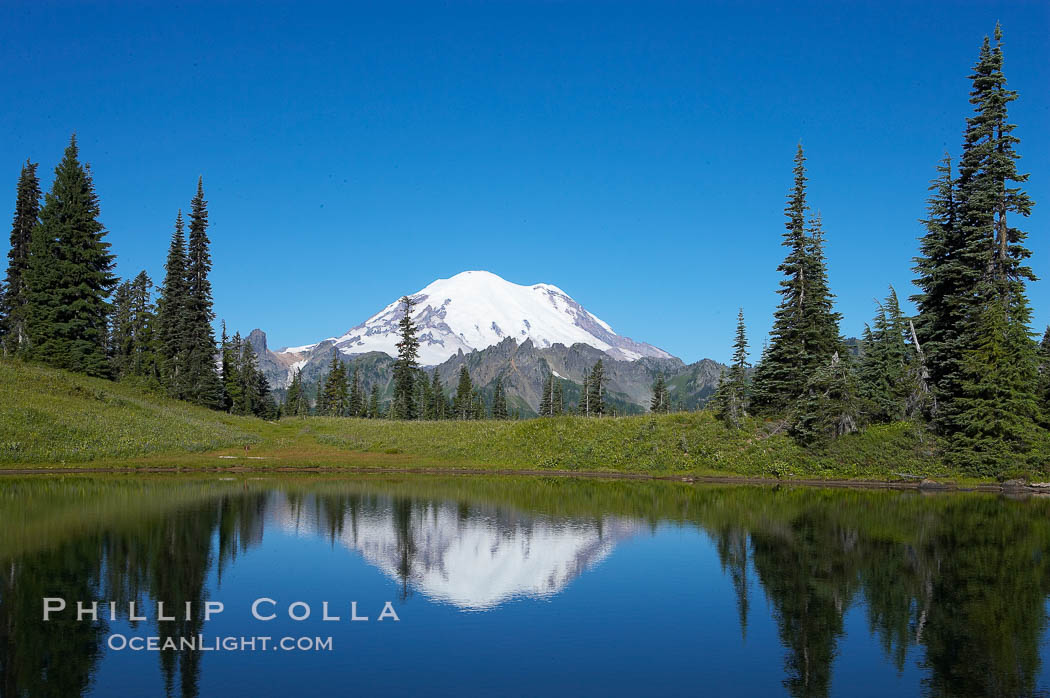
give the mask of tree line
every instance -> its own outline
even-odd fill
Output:
[[[805,445],[817,445],[871,424],[913,419],[943,437],[949,464],[975,475],[1003,475],[1037,457],[1033,450],[1045,438],[1050,414],[1050,327],[1039,344],[1032,333],[1026,283],[1037,279],[1027,261],[1031,255],[1018,222],[1030,214],[1033,202],[1021,186],[1029,177],[1016,169],[1018,139],[1006,111],[1018,94],[1007,87],[1003,71],[1002,30],[997,24],[992,39],[985,38],[970,77],[972,113],[966,120],[957,167],[948,155],[938,164],[930,190],[918,255],[914,258],[916,315],[905,316],[892,286],[864,332],[858,357],[849,352],[839,330],[840,315],[834,311],[824,253],[824,231],[819,213],[813,214],[807,199],[806,159],[800,144],[795,157],[793,185],[787,201],[780,297],[769,340],[755,368],[749,367],[742,311],[739,318],[732,365],[723,376],[711,406],[729,427],[738,427],[746,414],[782,419],[791,435]]]
[[[210,280],[211,263],[207,203],[200,177],[185,221],[180,210],[176,216],[163,279],[154,303],[154,284],[145,271],[123,282],[114,275],[115,259],[99,219],[100,207],[89,167],[80,162],[78,145],[74,134],[56,170],[51,190],[42,198],[36,163],[26,161],[19,175],[6,278],[0,293],[0,346],[2,353],[93,376],[135,381],[164,390],[169,396],[211,408],[272,418],[279,410],[249,344],[236,335],[231,343],[223,331],[222,345],[217,347],[212,323],[215,318]]]

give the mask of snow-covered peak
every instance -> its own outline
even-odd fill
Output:
[[[604,351],[615,359],[632,360],[645,356],[670,357],[664,350],[617,335],[610,326],[586,310],[557,286],[544,283],[521,285],[510,282],[491,272],[475,270],[462,272],[448,279],[438,279],[410,296],[417,302],[413,314],[420,336],[420,363],[435,366],[461,351],[481,350],[512,336],[519,344],[530,338],[540,348],[559,343],[569,347],[575,343],[584,343]],[[396,357],[397,324],[402,314],[399,300],[395,300],[380,312],[335,339],[335,344],[345,355],[379,351]],[[283,350],[289,353],[306,351],[314,345]]]

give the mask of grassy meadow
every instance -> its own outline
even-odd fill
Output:
[[[785,479],[845,479],[902,480],[905,475],[956,480],[941,461],[939,442],[928,433],[910,422],[876,426],[833,442],[827,449],[814,452],[802,448],[784,434],[778,423],[752,419],[743,429],[729,430],[706,412],[605,418],[565,417],[519,421],[423,422],[327,418],[295,418],[272,422],[224,414],[175,401],[137,386],[90,378],[18,361],[0,359],[0,468],[13,469],[68,467],[131,468],[179,468],[248,467],[261,469],[323,467],[421,469],[515,470],[553,472],[613,472],[646,475],[733,476]]]

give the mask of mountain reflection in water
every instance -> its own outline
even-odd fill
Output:
[[[553,644],[542,605],[572,596],[573,607],[558,606],[559,615],[589,619],[556,630],[572,638],[560,651],[592,690],[610,695],[638,691],[665,662],[691,662],[658,684],[667,692],[695,691],[698,680],[720,693],[754,694],[772,687],[796,696],[850,695],[859,686],[836,679],[837,672],[864,678],[863,691],[935,695],[1045,695],[1048,689],[1047,602],[1050,591],[1050,501],[981,495],[926,496],[915,493],[526,478],[107,478],[0,478],[0,696],[128,693],[112,676],[142,675],[142,693],[194,696],[236,680],[240,691],[256,680],[265,692],[277,692],[313,659],[287,656],[254,659],[184,650],[118,655],[105,647],[108,634],[118,629],[176,637],[210,632],[202,617],[204,600],[238,598],[275,585],[294,590],[300,583],[337,602],[347,589],[413,604],[394,637],[369,630],[371,642],[353,646],[376,666],[396,660],[400,678],[372,685],[355,679],[360,692],[445,693],[470,684],[435,684],[427,662],[462,663],[460,652],[423,631],[432,625],[463,643],[477,641],[476,656],[503,642],[469,672],[479,688],[488,680],[508,695],[570,690],[554,664],[543,666]],[[78,624],[70,616],[40,623],[41,598],[117,600],[124,617]],[[125,612],[129,600],[194,603],[191,619],[129,625]],[[312,663],[309,686],[318,693],[340,691],[346,672]],[[640,612],[631,628],[630,594],[649,587],[671,613]],[[347,624],[308,628],[352,643]],[[521,664],[536,666],[528,676],[508,683],[507,677]],[[261,629],[245,623],[226,630],[256,635]],[[717,622],[723,608],[737,628]],[[717,648],[718,656],[697,651],[700,644]]]

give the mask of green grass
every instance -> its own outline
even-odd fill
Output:
[[[0,462],[28,464],[84,463],[102,458],[125,459],[160,453],[199,453],[229,446],[258,442],[260,423],[256,420],[233,417],[147,393],[135,387],[10,360],[0,360]]]
[[[940,443],[920,426],[909,423],[876,426],[835,441],[822,452],[802,449],[772,422],[751,419],[741,430],[729,430],[706,412],[593,419],[572,417],[509,421],[403,423],[381,420],[321,418],[286,419],[276,423],[227,415],[177,402],[134,386],[99,380],[11,360],[0,360],[0,465],[6,468],[89,465],[103,467],[320,467],[467,468],[471,469],[630,473],[644,475],[736,476],[787,479],[850,479],[901,480],[899,473],[972,482],[955,476],[942,462]]]

